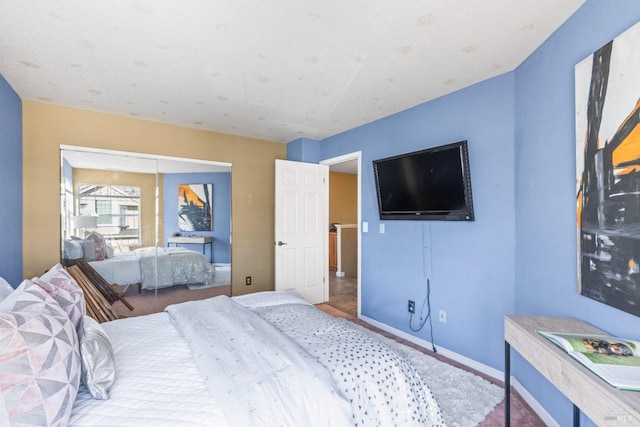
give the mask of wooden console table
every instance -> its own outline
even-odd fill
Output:
[[[213,238],[205,236],[172,236],[167,239],[167,246],[171,246],[171,244],[178,246],[184,244],[202,244],[202,251],[203,255],[206,255],[206,250],[205,250],[207,243],[210,247],[210,262],[213,263],[213,251],[212,246]]]
[[[505,426],[510,426],[510,348],[512,347],[573,403],[573,426],[580,426],[580,410],[599,426],[630,426],[640,424],[640,392],[620,390],[610,385],[572,358],[563,350],[536,332],[538,330],[554,332],[607,334],[601,330],[578,319],[523,316],[505,316]]]

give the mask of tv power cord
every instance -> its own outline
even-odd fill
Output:
[[[430,281],[431,280],[427,279],[427,295],[422,305],[420,310],[421,316],[424,309],[425,303],[427,306],[427,314],[424,319],[421,317],[421,321],[418,327],[416,328],[413,327],[413,317],[414,313],[410,314],[409,324],[411,331],[415,332],[419,332],[424,326],[428,319],[430,326],[430,338],[432,346],[433,352],[437,354],[437,350],[434,343],[433,336],[432,315],[432,311],[430,301]]]

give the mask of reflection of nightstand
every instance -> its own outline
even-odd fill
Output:
[[[171,246],[172,243],[176,246],[187,244],[202,244],[202,252],[205,256],[206,246],[208,243],[210,247],[210,262],[213,263],[213,253],[212,246],[213,238],[205,236],[175,236],[167,238],[167,246]]]

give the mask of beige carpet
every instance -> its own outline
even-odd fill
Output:
[[[316,307],[334,316],[344,318],[402,344],[412,348],[448,364],[470,372],[502,388],[504,387],[504,383],[496,380],[482,373],[469,368],[455,361],[410,342],[379,329],[355,317],[336,309],[328,304],[317,304]],[[512,387],[511,394],[511,425],[515,426],[538,427],[546,427],[546,425]],[[504,426],[504,399],[487,416],[483,421],[478,424],[479,427],[491,427]]]
[[[424,380],[429,386],[444,415],[447,426],[452,427],[475,427],[484,420],[504,398],[504,392],[503,388],[475,374],[439,360],[411,347],[402,344],[392,339],[368,330],[374,336],[409,361]]]
[[[112,305],[117,314],[122,317],[133,317],[162,311],[169,305],[191,300],[198,300],[223,295],[230,296],[231,290],[231,285],[213,287],[195,290],[190,290],[184,285],[180,285],[154,291],[143,291],[138,293],[138,286],[131,286],[128,291],[125,297],[130,304],[135,308],[132,312],[123,304],[118,301]]]

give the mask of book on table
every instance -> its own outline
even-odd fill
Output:
[[[606,335],[550,332],[536,331],[564,350],[572,357],[582,364],[611,385],[619,389],[640,391],[640,342]]]

